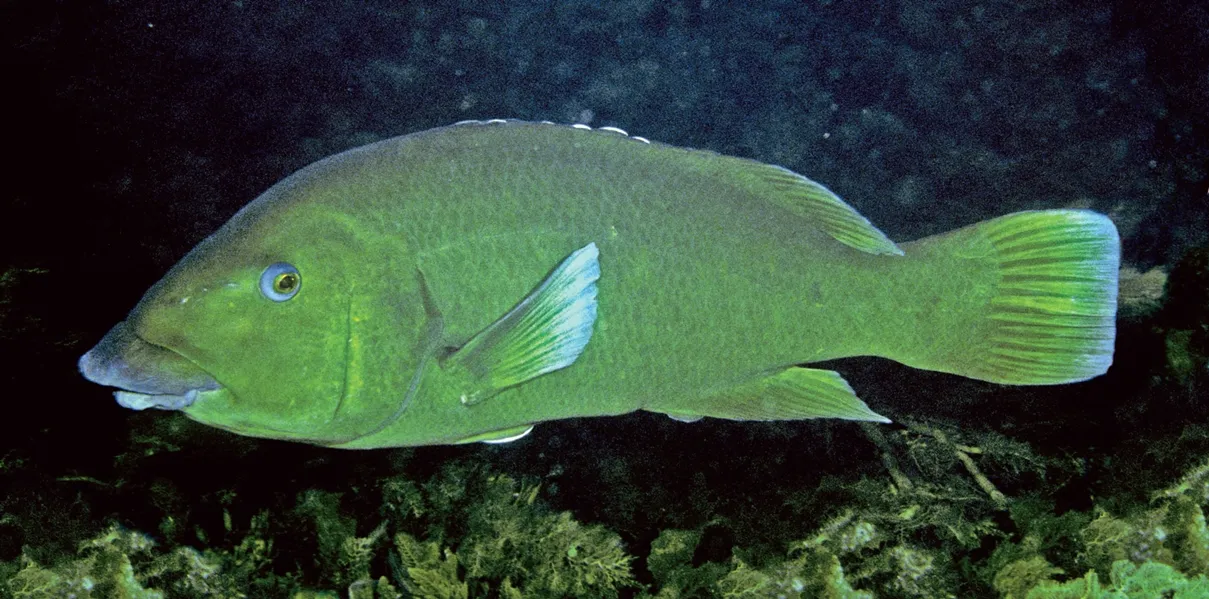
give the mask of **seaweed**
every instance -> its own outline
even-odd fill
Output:
[[[826,506],[811,531],[778,548],[745,546],[726,532],[736,524],[724,515],[691,528],[665,528],[635,552],[619,534],[548,506],[553,497],[541,480],[503,474],[472,460],[451,460],[425,479],[401,474],[341,492],[313,488],[291,497],[281,494],[259,506],[243,504],[234,490],[221,490],[205,501],[218,524],[199,525],[197,515],[168,506],[159,529],[160,540],[112,522],[78,544],[74,552],[28,551],[3,565],[4,591],[13,598],[74,594],[81,597],[244,597],[261,596],[467,599],[489,597],[727,597],[936,598],[997,595],[1009,599],[1079,596],[1131,597],[1160,588],[1173,597],[1197,597],[1209,572],[1209,536],[1204,511],[1209,501],[1209,461],[1194,465],[1140,503],[1108,498],[1085,510],[1059,510],[1052,496],[1018,493],[1022,480],[1065,479],[1070,468],[997,434],[966,432],[918,421],[886,434],[881,428],[864,431],[881,455],[884,473],[835,480],[790,500],[800,510]],[[0,521],[21,523],[20,514],[3,514]],[[176,496],[180,492],[164,486],[158,496]],[[25,468],[14,458],[8,475]]]
[[[1113,563],[1108,584],[1102,583],[1096,571],[1089,571],[1084,577],[1060,583],[1049,580],[1043,581],[1027,593],[1023,599],[1150,599],[1162,597],[1169,599],[1203,599],[1209,596],[1209,581],[1202,574],[1190,579],[1166,564],[1147,562],[1139,565],[1127,560],[1120,560]]]
[[[552,513],[537,503],[538,485],[518,483],[506,475],[490,475],[483,479],[478,500],[467,506],[465,535],[456,541],[456,551],[435,541],[422,543],[404,532],[395,536],[400,561],[407,576],[400,582],[414,595],[428,597],[483,597],[493,592],[504,593],[504,587],[520,592],[527,597],[615,597],[619,589],[635,584],[630,569],[631,556],[623,549],[621,538],[599,526],[583,526],[566,513]],[[439,481],[428,486],[434,505],[445,505],[450,498],[443,490],[448,488]],[[459,574],[459,563],[465,576]]]

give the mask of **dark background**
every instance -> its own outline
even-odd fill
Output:
[[[0,4],[5,114],[3,184],[0,189],[0,409],[0,471],[12,494],[7,505],[43,501],[48,519],[111,517],[153,530],[159,513],[130,490],[165,477],[201,501],[221,487],[302,488],[317,481],[335,488],[354,486],[405,461],[423,470],[452,457],[479,457],[502,469],[544,476],[557,467],[565,482],[554,503],[639,538],[684,517],[621,506],[639,494],[677,506],[676,490],[719,497],[697,513],[744,509],[733,496],[756,504],[771,485],[809,484],[830,467],[879,468],[874,453],[851,425],[834,423],[681,425],[650,416],[542,425],[527,441],[499,448],[449,448],[353,453],[236,438],[163,413],[133,414],[75,373],[75,362],[185,252],[273,182],[314,160],[362,143],[466,119],[502,117],[618,126],[635,135],[782,164],[828,184],[896,240],[919,237],[1018,209],[1077,206],[1108,212],[1122,230],[1126,265],[1167,266],[1209,237],[1207,158],[1209,154],[1209,10],[1203,2],[776,2],[449,2],[80,1],[10,0]],[[1142,328],[1123,328],[1113,376],[1083,385],[1047,390],[1005,389],[858,359],[838,365],[872,407],[892,416],[942,417],[962,428],[999,431],[1060,452],[1126,452],[1140,422],[1161,434],[1204,416],[1195,388],[1162,404],[1139,409],[1136,398],[1162,365],[1162,343]],[[0,561],[34,541],[24,529],[0,531]],[[151,458],[131,467],[131,451]]]

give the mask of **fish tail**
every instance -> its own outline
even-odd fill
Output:
[[[961,260],[974,260],[983,265],[987,289],[970,330],[960,333],[966,336],[963,351],[945,355],[943,364],[929,365],[934,369],[1002,384],[1031,385],[1071,383],[1102,375],[1111,364],[1114,348],[1120,244],[1117,229],[1105,215],[1083,210],[1044,210],[1010,214],[920,242]]]

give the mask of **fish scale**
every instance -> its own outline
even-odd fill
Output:
[[[809,367],[810,362],[860,355],[880,356],[918,367],[1008,384],[1059,384],[1092,378],[1111,365],[1119,252],[1117,230],[1105,216],[1082,210],[1033,211],[1009,215],[915,242],[896,244],[824,186],[783,168],[746,159],[653,143],[613,129],[496,120],[468,122],[382,141],[318,161],[266,191],[185,257],[82,362],[85,377],[121,389],[124,405],[181,410],[192,418],[239,433],[350,448],[513,440],[541,421],[651,410],[688,422],[707,417],[753,420],[823,418],[887,421],[859,399],[838,373]],[[270,267],[295,271],[301,284],[284,294],[265,287]],[[136,385],[121,372],[153,373]],[[196,390],[181,381],[208,381]]]

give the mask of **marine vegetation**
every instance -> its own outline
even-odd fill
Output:
[[[1209,2],[49,2],[12,0],[0,10],[5,34],[8,164],[0,227],[0,597],[619,597],[1204,598],[1204,518],[1209,477]],[[571,142],[617,146],[619,161],[644,143],[603,127],[783,166],[824,182],[894,240],[927,238],[995,216],[1037,209],[1106,214],[1122,234],[1122,272],[1111,368],[1102,377],[1061,388],[1003,386],[861,358],[810,366],[841,374],[869,409],[895,422],[864,427],[850,421],[733,422],[641,412],[606,418],[544,419],[528,437],[502,447],[481,444],[348,452],[241,436],[192,422],[182,413],[118,410],[102,389],[76,375],[74,361],[123,318],[143,290],[274,179],[339,151],[466,118],[506,115],[595,127],[558,132]],[[421,363],[434,373],[575,253],[599,251],[594,335],[574,363],[493,396],[493,384],[469,387],[464,407],[483,422],[514,414],[503,403],[601,361],[595,351],[625,348],[616,321],[621,272],[657,291],[709,248],[686,228],[678,244],[652,245],[621,266],[633,227],[601,228],[601,234],[557,239],[565,212],[524,210],[552,225],[543,236],[499,237],[461,253],[491,258],[518,255],[532,259],[513,271],[465,280],[469,293],[451,293],[458,255],[428,255],[422,264],[394,246],[333,270],[412,300],[368,301],[333,312],[368,332],[346,346],[377,373],[380,386],[408,390]],[[264,329],[314,352],[232,352],[237,364],[274,364],[271,373],[132,389],[123,401],[201,411],[232,383],[287,395],[313,383],[289,358],[324,351],[304,325]],[[680,351],[684,334],[622,356],[665,368],[606,370],[599,380],[633,389],[687,386],[728,372],[726,356],[704,362]],[[240,289],[278,311],[316,305],[327,273],[290,255],[253,258]],[[753,272],[712,258],[701,269],[715,298],[809,298],[792,271]],[[469,238],[446,221],[360,213],[359,235],[344,236],[346,219],[316,219],[327,235],[301,235],[261,218],[275,234],[335,257],[309,242],[366,238],[403,222],[417,230]],[[749,257],[802,251],[784,246],[802,242],[793,217],[771,218],[773,235],[734,234],[741,219],[723,213],[708,235],[749,244]],[[777,310],[781,323],[753,316],[752,343],[736,342],[735,331],[706,349],[756,362],[755,352],[803,349],[759,340],[800,325],[801,309]],[[692,320],[694,302],[633,303],[633,316],[651,315],[646,334],[688,322],[713,340],[717,317]],[[343,406],[350,435],[413,415],[423,398]],[[244,319],[199,319],[201,331],[219,337]],[[856,314],[881,343],[903,330]],[[637,177],[599,177],[622,198]],[[569,393],[532,409],[578,408]],[[501,152],[483,170],[516,173]],[[574,263],[580,284],[592,278],[591,260]],[[686,177],[680,189],[700,190],[714,182]],[[399,310],[363,314],[356,307],[388,305]],[[385,276],[376,269],[393,260],[405,267]],[[199,293],[177,307],[207,306]]]
[[[505,448],[477,446],[357,454],[248,440],[173,417],[139,416],[111,475],[103,479],[72,472],[42,472],[19,450],[0,457],[0,549],[0,595],[7,597],[438,597],[577,597],[1080,598],[1208,597],[1209,429],[1183,418],[1190,385],[1205,384],[1205,359],[1195,352],[1127,363],[1150,372],[1130,403],[1092,414],[1092,427],[1142,430],[1119,451],[1073,457],[1060,444],[1025,441],[1047,431],[1043,415],[1029,415],[1031,429],[1005,435],[1018,421],[1008,417],[997,428],[958,426],[952,417],[922,409],[918,418],[891,404],[896,424],[685,424],[649,416],[631,426],[657,432],[642,443],[602,444],[602,439],[638,438],[568,425]],[[1129,339],[1153,339],[1200,329],[1198,252],[1174,268],[1165,305],[1123,328]],[[287,476],[305,479],[278,487],[229,473],[192,491],[186,475],[194,460],[212,460],[216,454],[230,464],[256,459],[255,474],[304,458]],[[729,447],[762,446],[761,461],[690,453],[701,447],[673,434],[687,427]],[[765,486],[731,489],[712,476],[733,460]],[[968,393],[946,378],[938,388],[953,406]],[[1067,430],[1079,423],[1062,417],[1055,426]],[[818,441],[812,451],[800,447],[804,438]],[[834,460],[802,463],[802,456]]]
[[[1171,597],[1177,599],[1209,598],[1209,535],[1204,514],[1209,504],[1209,461],[1151,494],[1148,502],[1117,511],[1105,507],[1057,513],[1052,499],[1003,495],[990,479],[1054,464],[1005,439],[986,436],[982,448],[962,443],[965,437],[918,425],[873,441],[883,452],[884,473],[846,482],[842,490],[829,484],[798,500],[808,502],[830,495],[832,505],[816,527],[778,550],[717,542],[719,531],[736,523],[718,520],[687,529],[664,529],[647,543],[630,542],[599,524],[586,524],[547,505],[554,498],[539,480],[515,479],[473,461],[455,460],[423,480],[405,476],[389,477],[368,488],[339,492],[314,489],[299,493],[279,516],[267,506],[243,523],[224,510],[220,538],[208,543],[200,532],[191,542],[171,542],[175,533],[166,521],[158,534],[143,533],[112,523],[77,544],[74,550],[55,553],[30,547],[20,558],[0,566],[4,595],[16,599],[51,597],[254,597],[259,596],[464,599],[490,597],[679,597],[926,598],[997,596],[1007,599]]]
[[[615,597],[622,589],[638,587],[631,571],[631,558],[619,536],[598,525],[583,526],[566,512],[552,512],[538,500],[539,486],[464,464],[453,464],[422,485],[400,477],[381,481],[379,521],[373,529],[358,537],[359,524],[342,506],[342,494],[315,490],[300,494],[288,517],[273,519],[264,511],[242,527],[224,516],[224,528],[243,538],[220,549],[196,550],[186,545],[163,546],[145,534],[113,524],[93,538],[81,541],[74,553],[43,557],[41,562],[28,555],[4,566],[5,591],[14,598],[55,597],[190,597],[327,596],[320,588],[344,590],[350,597],[403,597],[447,598],[500,596],[515,597]],[[275,571],[276,548],[290,542],[309,545],[312,563],[295,564],[295,570]]]

